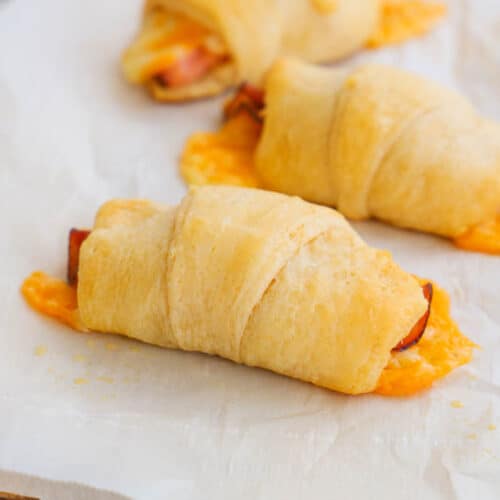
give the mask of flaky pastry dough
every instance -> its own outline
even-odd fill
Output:
[[[401,226],[455,238],[478,224],[493,219],[500,206],[500,126],[482,117],[461,95],[410,73],[386,66],[369,64],[350,71],[310,66],[288,58],[273,66],[265,84],[266,102],[264,128],[255,156],[256,169],[262,186],[272,190],[298,195],[308,200],[337,207],[341,213],[352,219],[376,218]]]
[[[409,331],[426,310],[427,304],[418,281],[397,266],[388,253],[370,248],[356,234],[342,216],[330,209],[309,204],[297,198],[257,190],[226,187],[194,188],[177,208],[151,206],[145,201],[145,210],[129,209],[128,202],[118,201],[107,203],[99,212],[94,229],[81,248],[78,290],[78,306],[82,324],[90,330],[123,334],[152,344],[219,355],[239,363],[265,368],[328,388],[352,394],[373,391],[391,355],[391,350]]]

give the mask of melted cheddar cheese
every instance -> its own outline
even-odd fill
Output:
[[[253,157],[261,132],[261,125],[254,120],[246,113],[241,113],[226,122],[219,131],[212,133],[196,133],[188,141],[181,158],[180,166],[182,175],[188,184],[200,185],[209,184],[225,184],[249,187],[259,187],[259,182],[255,171]]]
[[[66,282],[51,277],[42,272],[34,272],[25,280],[22,286],[21,291],[25,299],[32,308],[42,314],[57,320],[67,325],[76,330],[82,331],[86,330],[81,321],[78,311],[76,287],[68,285]]]
[[[205,47],[214,53],[223,53],[225,48],[221,40],[208,29],[184,16],[168,12],[161,8],[154,8],[146,13],[142,31],[133,43],[125,52],[123,58],[123,67],[127,79],[133,83],[145,84],[168,67],[187,56],[198,47]]]
[[[367,47],[372,48],[377,48],[382,46],[400,43],[410,38],[421,35],[429,31],[446,12],[446,6],[440,3],[434,3],[423,0],[381,0],[381,11],[380,22],[377,30],[370,38],[367,43]]]
[[[324,14],[327,15],[332,13],[337,9],[338,5],[338,0],[310,0],[313,6],[320,14]]]
[[[456,368],[469,362],[472,356],[473,349],[477,346],[461,333],[451,317],[449,299],[446,292],[433,283],[434,291],[428,323],[424,334],[418,343],[405,351],[399,352],[393,352],[389,363],[382,373],[375,391],[378,394],[389,396],[405,396],[413,394],[429,387],[437,380],[443,377]],[[423,284],[428,281],[419,280]]]
[[[460,248],[471,251],[481,252],[496,255],[500,255],[500,213],[496,217],[484,223],[474,227],[454,240],[455,245]]]

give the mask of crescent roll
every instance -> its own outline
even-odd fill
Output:
[[[443,6],[415,0],[256,0],[250,2],[239,0],[147,0],[141,32],[124,54],[123,67],[125,75],[130,82],[147,87],[154,98],[163,101],[178,101],[217,94],[227,88],[244,80],[259,84],[263,76],[277,57],[287,54],[312,62],[334,61],[355,51],[370,41],[370,46],[378,46],[386,42],[398,42],[409,36],[426,31],[444,12]]]
[[[197,135],[189,142],[182,161],[182,169],[186,178],[198,184],[211,181],[203,172],[217,167],[210,157],[218,148],[237,163],[246,163],[246,176],[250,179],[252,166],[254,185],[302,197],[307,200],[332,206],[351,219],[376,218],[398,226],[436,234],[454,239],[465,247],[480,230],[491,235],[483,238],[483,250],[495,253],[494,229],[500,204],[500,126],[484,118],[460,95],[413,74],[387,66],[371,64],[348,70],[316,67],[287,59],[274,65],[265,82],[265,108],[259,117],[264,124],[248,124],[250,115],[234,117],[230,130],[220,135]],[[242,142],[241,135],[250,139],[244,160],[235,144]],[[496,236],[496,251],[500,251],[500,230]],[[230,155],[232,146],[240,156]],[[218,180],[225,182],[223,174]]]
[[[423,290],[419,281],[399,268],[388,253],[368,247],[339,213],[330,209],[307,203],[297,198],[258,190],[229,187],[203,187],[192,190],[177,207],[162,206],[143,201],[114,200],[99,209],[93,230],[85,237],[80,249],[76,289],[36,272],[23,284],[23,293],[32,306],[79,329],[120,334],[159,346],[218,355],[238,363],[264,368],[327,388],[351,394],[377,391],[387,394],[407,394],[426,386],[455,367],[469,360],[473,344],[460,334],[449,318],[447,309],[435,312],[442,320],[429,320],[432,286],[428,283]],[[436,288],[438,308],[442,297]],[[60,303],[59,314],[54,309],[54,303]],[[431,344],[440,349],[432,354]],[[398,351],[415,344],[405,352]]]

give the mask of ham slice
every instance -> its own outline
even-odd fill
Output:
[[[242,112],[246,112],[257,122],[261,124],[263,123],[263,113],[265,106],[265,96],[264,91],[248,83],[244,83],[239,88],[235,95],[226,104],[224,108],[224,117],[228,120],[238,115]]]
[[[171,88],[186,86],[195,82],[201,79],[212,69],[224,60],[225,56],[212,53],[203,47],[198,47],[179,59],[174,63],[156,76],[157,81],[161,82],[165,86]]]
[[[425,298],[428,302],[428,307],[426,312],[415,325],[409,334],[402,340],[392,349],[395,351],[402,351],[407,349],[418,342],[421,338],[425,332],[430,314],[430,312],[433,294],[433,287],[431,283],[426,283],[422,288],[423,294]]]
[[[90,235],[90,230],[80,230],[74,228],[70,230],[68,242],[68,253],[67,276],[68,285],[76,285],[78,280],[79,255],[81,246],[86,239]]]

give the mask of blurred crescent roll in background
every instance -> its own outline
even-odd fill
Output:
[[[227,88],[243,81],[260,84],[264,74],[279,56],[289,55],[311,62],[333,62],[350,54],[366,45],[374,47],[389,43],[396,43],[427,31],[446,11],[441,4],[418,1],[372,0],[255,0],[251,2],[240,0],[147,0],[141,30],[123,56],[123,68],[126,78],[132,83],[147,87],[153,97],[161,101],[180,101],[218,94]]]

